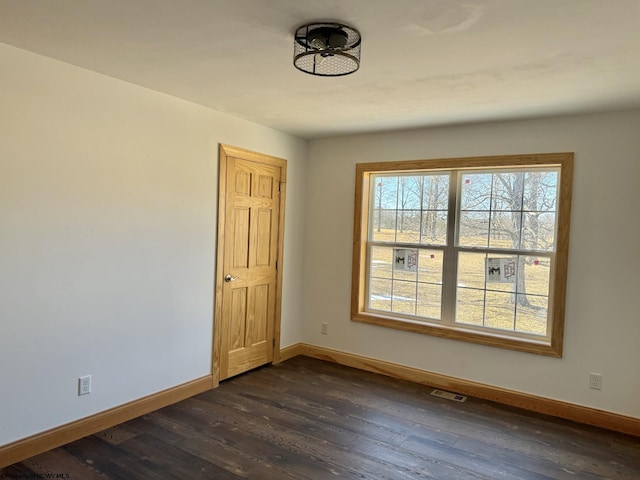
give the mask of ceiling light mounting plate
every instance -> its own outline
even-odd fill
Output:
[[[295,67],[303,72],[318,76],[341,76],[350,74],[358,70],[360,66],[361,38],[359,31],[352,27],[342,23],[332,22],[316,22],[303,25],[296,29],[294,37],[294,57],[293,62]]]

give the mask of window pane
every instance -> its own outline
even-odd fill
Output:
[[[442,245],[446,245],[447,235],[447,211],[428,210],[422,212],[422,232],[421,243],[425,244]]]
[[[518,293],[547,296],[549,295],[550,281],[550,258],[544,257],[538,257],[520,256],[520,265],[524,272],[524,277],[518,285],[517,289]]]
[[[518,275],[516,306],[516,331],[539,335],[546,335],[547,331],[548,305],[548,299],[550,284],[550,258],[542,257],[519,256],[519,268],[525,275]]]
[[[466,173],[462,175],[461,186],[461,211],[472,210],[490,210],[490,197],[492,177],[491,173]]]
[[[397,200],[398,202],[397,193],[398,177],[392,176],[381,176],[373,178],[373,183],[375,191],[374,204],[376,208],[395,210],[398,208]]]
[[[530,250],[547,251],[555,251],[555,227],[556,217],[555,213],[526,212],[524,215],[523,244],[522,248]]]
[[[516,249],[520,247],[520,237],[522,218],[522,213],[519,211],[492,211],[491,215],[490,236],[490,247],[497,248]]]
[[[421,282],[436,284],[442,284],[443,258],[443,252],[439,250],[420,250],[419,254],[418,271],[418,281]]]
[[[516,313],[516,331],[538,335],[546,335],[547,331],[548,301],[548,297],[544,296],[537,296],[529,295],[525,296],[528,306],[523,306],[523,296],[518,293],[518,301]]]
[[[396,241],[403,243],[420,243],[420,226],[421,218],[420,211],[414,210],[400,210],[398,213],[397,226]]]
[[[390,242],[395,242],[395,235],[398,204],[397,191],[398,177],[377,176],[372,178],[372,192],[373,198],[370,222],[371,227],[370,238],[375,241]]]
[[[418,210],[420,209],[422,193],[422,176],[400,176],[398,179],[398,209],[413,209]]]
[[[415,315],[416,311],[416,282],[398,281],[393,281],[392,310],[394,312]]]
[[[492,291],[487,291],[485,303],[485,321],[484,325],[487,327],[509,330],[514,330],[515,326],[515,294]]]
[[[393,279],[416,282],[418,267],[418,249],[393,248]]]
[[[393,248],[389,247],[381,247],[375,246],[371,248],[370,267],[370,277],[391,279],[393,275]]]
[[[491,195],[491,209],[495,211],[518,211],[522,209],[524,182],[524,172],[514,172],[510,173],[493,173],[493,183]]]
[[[517,256],[512,256],[496,254],[489,254],[485,268],[486,286],[487,290],[499,291],[515,293],[518,280],[518,276],[521,271],[519,267]]]
[[[387,311],[391,311],[392,285],[392,280],[375,279],[371,279],[369,287],[370,288],[369,299],[369,308],[377,310]]]
[[[535,171],[525,173],[523,208],[526,211],[551,212],[555,212],[557,203],[558,177],[558,172],[554,171]]]
[[[419,316],[437,319],[441,319],[441,285],[427,284],[420,283],[418,286],[418,296],[417,315]]]
[[[460,215],[459,238],[459,245],[464,246],[479,246],[484,247],[488,246],[489,222],[489,212],[461,212]]]
[[[395,242],[396,219],[397,215],[396,210],[373,209],[372,214],[372,219],[371,240],[379,242]]]
[[[483,325],[484,307],[484,291],[480,290],[464,288],[457,288],[456,322],[481,326]]]
[[[458,286],[461,287],[483,289],[485,288],[485,263],[486,253],[472,253],[460,252],[458,256]]]
[[[427,175],[423,176],[423,195],[422,210],[448,210],[449,186],[449,174],[443,175]]]

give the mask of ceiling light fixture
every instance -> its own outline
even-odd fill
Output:
[[[296,68],[306,73],[319,76],[343,76],[357,71],[360,65],[361,43],[360,33],[352,27],[343,24],[326,22],[327,23],[311,23],[300,27],[296,30],[294,40],[294,54],[293,63]]]

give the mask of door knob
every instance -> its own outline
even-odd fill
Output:
[[[235,280],[239,278],[240,277],[231,276],[233,275],[227,274],[224,279],[226,283],[227,282],[230,282]]]

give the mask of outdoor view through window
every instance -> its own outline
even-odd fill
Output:
[[[410,329],[416,331],[419,324],[448,328],[481,336],[492,335],[528,342],[551,344],[554,317],[552,303],[565,300],[554,295],[554,275],[557,271],[558,231],[562,165],[555,163],[513,161],[506,166],[503,157],[492,157],[503,159],[499,162],[476,162],[476,167],[455,168],[448,162],[435,168],[406,170],[397,165],[394,171],[388,162],[379,172],[374,165],[362,164],[362,189],[361,228],[364,238],[358,242],[364,250],[353,253],[362,259],[364,278],[357,282],[363,294],[356,316],[366,314],[411,324]]]

